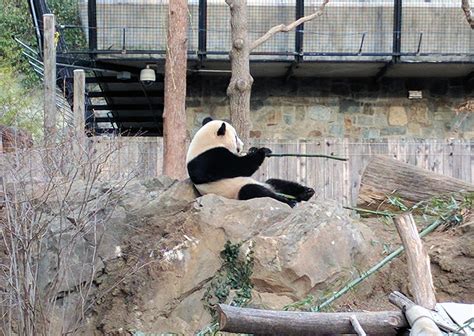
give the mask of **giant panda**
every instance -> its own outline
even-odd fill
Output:
[[[186,158],[187,169],[191,180],[201,195],[212,194],[220,195],[226,198],[244,200],[263,197],[269,197],[285,203],[294,208],[297,202],[309,200],[314,194],[314,190],[294,182],[277,179],[269,179],[264,184],[250,177],[255,173],[271,150],[267,148],[251,148],[246,155],[240,155],[243,145],[233,126],[224,121],[205,118],[201,127],[191,141]]]

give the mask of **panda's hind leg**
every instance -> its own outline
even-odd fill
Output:
[[[272,198],[285,203],[291,207],[295,206],[297,202],[295,201],[279,195],[264,186],[257,184],[245,184],[240,190],[238,196],[239,200],[247,200],[255,198],[268,197]]]
[[[303,201],[307,201],[314,195],[315,191],[313,188],[307,187],[295,182],[288,181],[279,179],[270,179],[265,182],[274,188],[275,192],[284,194],[289,195],[295,198],[297,202]]]

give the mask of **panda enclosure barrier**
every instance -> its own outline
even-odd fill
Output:
[[[339,161],[322,158],[300,157],[269,157],[256,174],[256,178],[263,181],[269,178],[274,177],[297,181],[316,189],[318,197],[333,199],[348,207],[356,204],[360,182],[363,171],[370,159],[377,155],[385,155],[424,169],[450,177],[456,178],[468,183],[474,184],[474,140],[441,140],[437,139],[421,140],[382,139],[372,140],[327,138],[315,141],[266,141],[254,142],[252,145],[269,147],[276,153],[312,153],[332,155],[348,158],[348,161]],[[134,173],[140,178],[151,178],[161,174],[162,164],[162,138],[150,137],[120,137],[116,138],[94,137],[88,139],[99,154],[111,149],[111,157],[103,168],[102,179],[114,179]],[[33,148],[26,150],[31,151],[31,165],[35,165],[35,156],[41,153]],[[10,155],[6,153],[0,156]]]

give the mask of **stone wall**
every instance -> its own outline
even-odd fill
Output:
[[[292,79],[288,81],[278,78],[266,79],[256,78],[253,89],[251,103],[251,117],[253,125],[250,137],[264,139],[308,139],[326,137],[345,137],[369,139],[374,138],[451,138],[470,139],[474,138],[474,113],[456,113],[456,107],[473,95],[474,84],[463,79],[441,80],[433,79],[414,82],[410,80],[396,79],[383,79],[378,82],[373,80],[309,79]],[[226,95],[227,78],[216,79],[202,78],[189,79],[187,105],[188,127],[192,134],[199,126],[203,118],[207,116],[229,119],[229,107]],[[422,89],[423,98],[414,100],[408,99],[408,88]]]

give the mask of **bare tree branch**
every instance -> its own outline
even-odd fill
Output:
[[[473,28],[474,30],[474,15],[471,9],[470,5],[469,0],[462,0],[462,6],[461,6],[465,14],[467,21],[470,25],[472,30]]]
[[[313,19],[322,15],[324,11],[325,7],[329,0],[324,0],[318,10],[313,14],[302,17],[295,21],[287,25],[281,24],[273,27],[262,36],[253,42],[250,47],[250,51],[255,49],[264,43],[274,35],[280,32],[288,32],[294,29],[301,24],[305,23],[305,22],[313,20]],[[467,0],[462,0],[465,1],[467,2]]]

